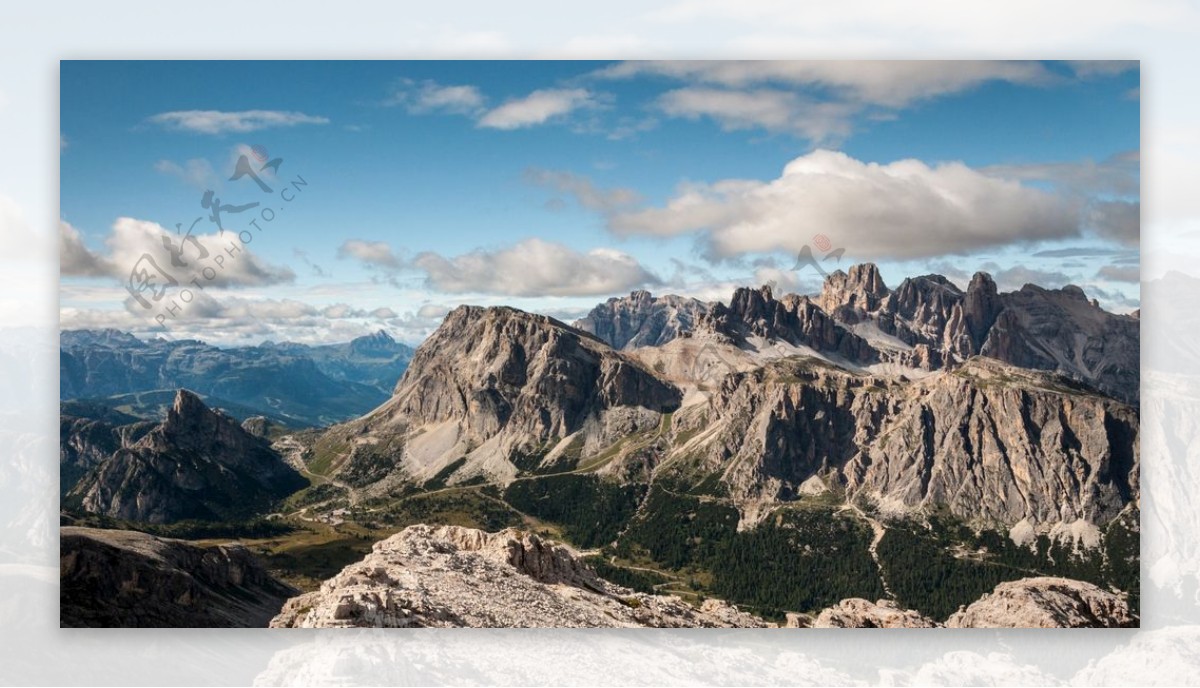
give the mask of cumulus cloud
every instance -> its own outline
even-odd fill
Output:
[[[338,249],[338,258],[354,258],[366,265],[372,267],[392,270],[401,268],[401,262],[386,242],[351,239],[344,242]]]
[[[618,234],[670,236],[695,233],[705,242],[708,256],[723,260],[746,253],[780,251],[797,252],[821,232],[857,259],[913,259],[965,253],[988,247],[1079,235],[1080,209],[1071,199],[982,174],[958,162],[931,166],[916,160],[902,160],[888,164],[864,163],[842,153],[819,150],[790,161],[779,178],[768,182],[738,179],[683,186],[664,206],[619,213],[610,218],[609,227]]]
[[[418,309],[417,314],[419,317],[431,319],[442,318],[452,309],[448,306],[439,304],[424,304]]]
[[[641,201],[641,197],[636,191],[626,188],[605,189],[598,187],[588,178],[568,171],[550,170],[531,168],[524,173],[524,178],[531,183],[549,188],[572,197],[582,207],[605,214],[632,207]]]
[[[479,250],[449,258],[430,252],[418,254],[413,261],[413,266],[425,272],[430,288],[449,293],[482,293],[515,296],[569,296],[606,295],[660,283],[659,279],[627,254],[607,248],[600,248],[582,253],[562,244],[536,239],[528,239],[510,247],[497,250]]]
[[[189,110],[159,113],[148,118],[147,122],[158,125],[169,130],[183,131],[202,134],[217,135],[229,133],[246,133],[271,128],[289,127],[304,124],[327,124],[330,120],[325,117],[309,115],[301,112],[270,110],[252,110],[231,112],[214,110]]]
[[[397,85],[392,95],[386,100],[384,104],[404,106],[410,113],[419,114],[440,112],[456,114],[469,114],[478,113],[485,104],[486,98],[477,87],[470,85],[443,85],[431,80],[418,82],[408,79],[402,79]]]
[[[1122,201],[1092,201],[1087,207],[1087,220],[1090,228],[1103,238],[1110,239],[1126,245],[1136,245],[1140,239],[1140,202]]]
[[[580,108],[589,106],[593,104],[592,94],[586,89],[575,88],[573,89],[547,89],[535,91],[524,97],[511,100],[483,114],[477,122],[478,127],[511,130],[543,124],[555,118],[562,117]]]
[[[65,222],[59,222],[60,273],[65,276],[84,277],[110,277],[123,282],[130,280],[133,269],[141,268],[163,276],[158,278],[160,283],[166,282],[168,276],[179,284],[188,284],[207,267],[212,277],[201,280],[204,287],[258,286],[292,282],[296,276],[288,267],[269,265],[251,251],[249,245],[241,243],[236,232],[182,235],[168,230],[156,223],[123,216],[115,222],[105,240],[106,252],[100,253],[87,248],[76,230]]]
[[[67,222],[59,221],[59,248],[60,274],[64,276],[98,277],[111,276],[115,271],[111,262],[93,252],[86,247],[79,232]]]

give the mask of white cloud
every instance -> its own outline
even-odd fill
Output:
[[[266,339],[312,343],[343,342],[378,330],[385,324],[404,341],[418,341],[428,334],[431,324],[410,314],[399,317],[391,308],[381,307],[370,310],[341,303],[322,307],[294,299],[247,298],[225,294],[216,296],[206,291],[197,293],[194,300],[163,324],[127,301],[124,309],[66,306],[60,312],[61,327],[65,329],[115,328],[145,337],[193,338],[215,344],[256,344]],[[109,303],[120,303],[119,295],[111,294]]]
[[[523,175],[528,182],[553,189],[570,196],[582,207],[606,214],[635,205],[642,199],[636,191],[626,188],[605,189],[597,187],[589,178],[567,171],[530,168]]]
[[[353,258],[370,267],[389,269],[397,269],[401,267],[401,262],[386,242],[352,239],[344,242],[338,249],[338,258]]]
[[[314,116],[299,112],[268,110],[254,110],[231,112],[212,110],[190,110],[159,113],[148,118],[149,123],[160,125],[166,129],[213,135],[229,133],[246,133],[270,128],[287,127],[303,124],[326,124],[330,121],[327,117]]]
[[[625,62],[599,70],[595,75],[611,79],[650,75],[683,81],[688,85],[662,94],[655,104],[666,115],[694,119],[709,116],[727,130],[761,128],[774,133],[790,133],[822,146],[837,142],[849,136],[857,119],[877,121],[895,118],[894,111],[930,99],[971,89],[987,82],[998,81],[1027,85],[1044,85],[1064,80],[1037,61],[774,61],[661,61]]]
[[[150,267],[151,271],[169,275],[178,283],[184,286],[200,275],[203,288],[217,288],[234,286],[257,286],[291,282],[295,276],[289,268],[270,265],[251,252],[249,245],[241,243],[237,232],[205,234],[192,233],[188,239],[153,222],[124,217],[116,221],[105,241],[107,253],[102,254],[88,249],[75,229],[63,221],[59,224],[60,273],[64,276],[89,277],[110,277],[126,283],[136,266]],[[206,279],[200,273],[206,268],[210,268],[212,277]],[[178,252],[177,258],[183,265],[176,265],[172,258],[173,252]],[[149,256],[150,264],[143,261],[143,256]]]
[[[89,250],[84,244],[81,236],[76,229],[64,221],[59,221],[59,250],[60,274],[66,276],[77,276],[96,277],[109,276],[115,273],[114,267],[110,262]]]
[[[437,112],[444,112],[458,114],[471,114],[479,112],[487,100],[477,87],[470,85],[444,85],[428,80],[418,83],[405,78],[399,82],[391,97],[384,103],[388,105],[402,105],[411,113],[415,114]]]
[[[738,130],[759,127],[771,132],[785,132],[794,133],[816,142],[822,142],[839,139],[849,135],[851,128],[850,117],[860,108],[856,105],[840,102],[820,102],[806,98],[794,92],[771,89],[761,89],[745,91],[699,87],[687,87],[666,92],[657,99],[657,107],[666,115],[679,118],[694,119],[709,117],[715,120],[726,130]]]
[[[608,224],[615,233],[667,236],[696,233],[705,239],[710,257],[728,258],[747,253],[776,251],[797,252],[817,233],[823,233],[856,260],[925,258],[1026,241],[1071,237],[1080,234],[1080,206],[1072,199],[983,174],[960,163],[942,163],[931,167],[918,160],[902,160],[887,164],[861,162],[842,153],[818,150],[790,161],[779,178],[768,182],[735,179],[682,187],[665,206],[616,214]]]
[[[450,293],[481,293],[514,296],[569,296],[606,295],[625,292],[638,287],[660,284],[660,280],[627,254],[607,248],[600,248],[581,253],[562,244],[536,239],[527,239],[511,247],[494,251],[480,250],[449,258],[427,251],[416,256],[412,264],[427,274],[428,285],[435,290]]]
[[[442,318],[452,309],[448,306],[439,304],[425,304],[418,309],[417,314],[419,317],[431,319]]]
[[[537,90],[522,98],[511,100],[485,113],[477,122],[479,127],[509,130],[539,125],[555,118],[564,116],[575,110],[593,104],[592,96],[588,90],[577,89],[553,89]]]
[[[867,105],[903,107],[919,100],[962,91],[990,81],[1038,85],[1053,82],[1055,76],[1037,61],[919,61],[890,60],[884,61],[806,61],[802,60],[768,61],[663,61],[625,62],[600,71],[600,75],[615,78],[623,78],[646,74],[664,76],[695,83],[712,84],[733,88],[748,88],[756,85],[771,84],[811,87],[832,90],[840,100]]]
[[[177,177],[189,185],[202,190],[213,189],[221,185],[223,180],[217,173],[210,162],[205,158],[188,159],[183,166],[170,160],[160,160],[154,165],[154,169],[161,174]]]

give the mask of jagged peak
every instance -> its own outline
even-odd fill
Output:
[[[182,418],[204,413],[211,413],[211,411],[203,402],[197,394],[189,390],[180,388],[177,392],[171,408],[168,414],[168,422],[177,421]]]

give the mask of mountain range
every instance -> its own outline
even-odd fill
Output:
[[[386,400],[393,385],[405,369],[414,351],[382,331],[341,344],[316,345],[265,342],[257,346],[220,348],[195,340],[142,339],[116,330],[71,330],[60,333],[60,399],[97,401],[146,419],[158,419],[171,403],[176,389],[186,388],[240,419],[260,414],[290,427],[326,425],[359,416]]]
[[[188,392],[178,392],[166,421],[155,426],[101,404],[64,407],[62,468],[68,501],[87,512],[139,522],[239,518],[265,513],[309,481],[313,486],[288,500],[327,515],[385,529],[442,522],[496,527],[536,524],[596,555],[587,562],[610,580],[648,592],[663,587],[740,603],[766,618],[781,619],[785,612],[816,613],[846,599],[885,600],[931,619],[947,619],[984,595],[1035,595],[996,586],[1030,576],[1065,578],[1116,591],[1136,609],[1139,478],[1139,318],[1106,312],[1076,287],[999,292],[992,278],[979,272],[964,290],[938,275],[909,278],[890,290],[872,264],[830,274],[820,295],[775,295],[770,287],[737,289],[727,304],[640,292],[605,302],[574,325],[507,307],[459,306],[415,352],[387,398],[365,414],[317,431],[264,433],[260,418],[241,427]],[[364,341],[356,351],[326,352],[320,364],[333,371],[341,357],[363,359],[372,348]],[[298,602],[285,625],[303,625]],[[92,342],[90,351],[119,350],[117,345]],[[134,360],[107,352],[92,361]],[[368,385],[365,374],[347,384]]]

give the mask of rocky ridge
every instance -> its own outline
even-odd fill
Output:
[[[252,554],[238,545],[200,547],[183,541],[160,538],[139,532],[66,526],[60,531],[60,624],[65,627],[264,627],[287,598],[299,592],[271,577]]]
[[[321,585],[320,590],[290,599],[271,623],[272,627],[765,627],[764,621],[715,600],[696,608],[675,597],[637,593],[600,579],[571,549],[513,529],[492,533],[459,527],[416,525],[374,545],[371,553]]]

